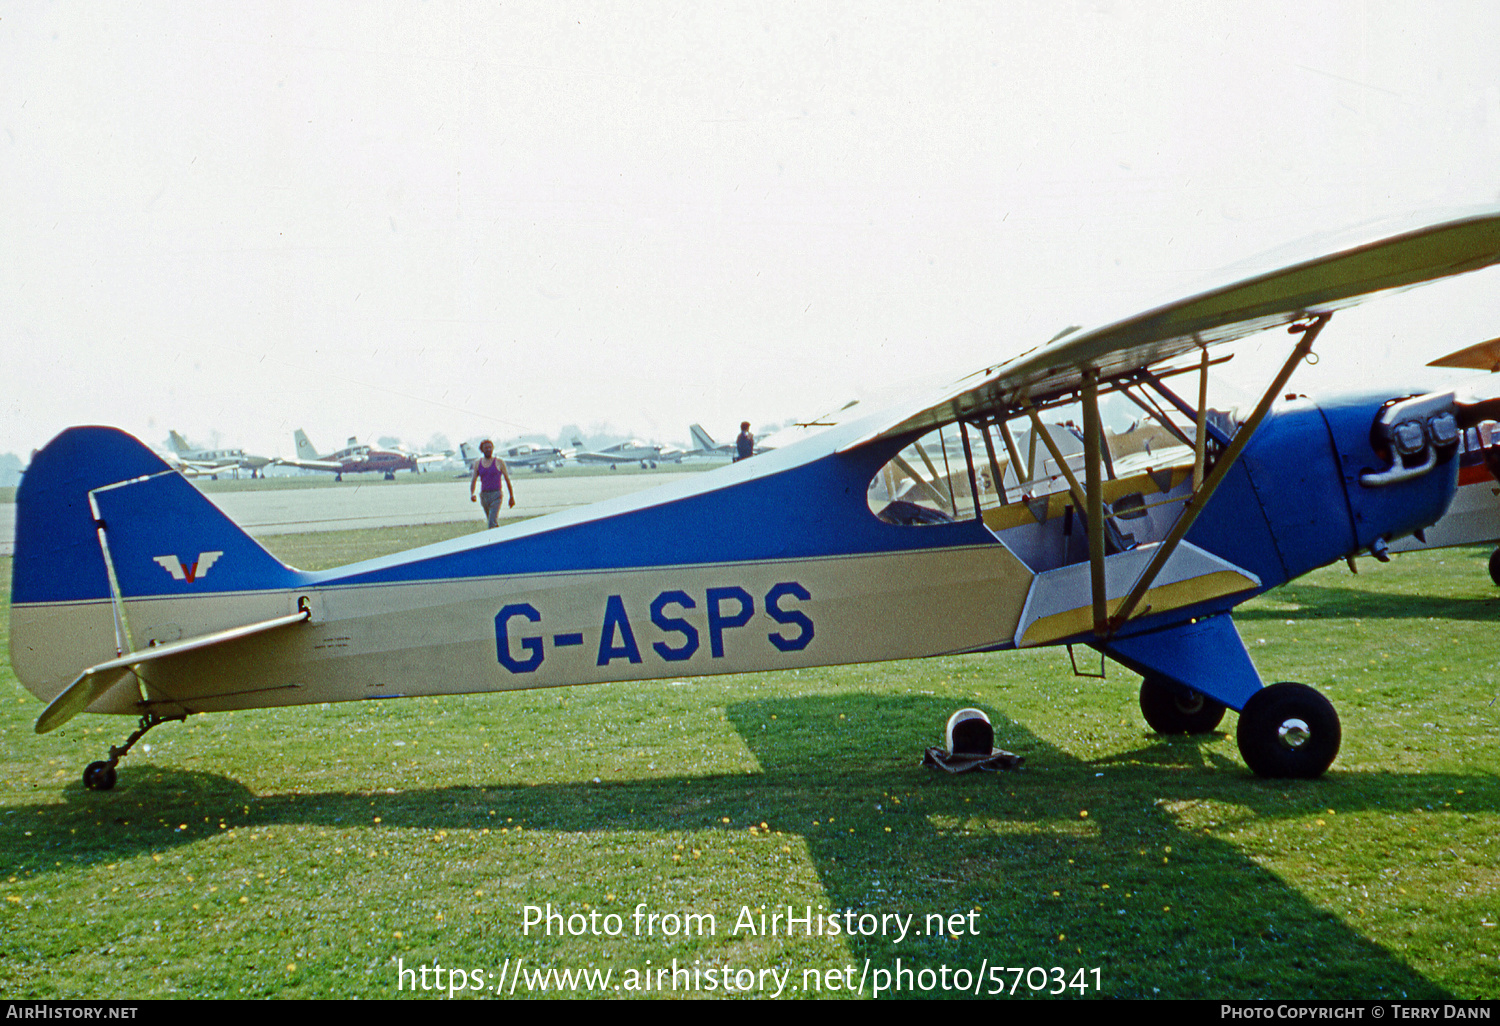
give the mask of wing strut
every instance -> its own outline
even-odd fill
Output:
[[[1098,371],[1091,368],[1084,371],[1081,384],[1085,460],[1086,508],[1093,614],[1093,629],[1096,636],[1104,637],[1108,632],[1109,626],[1107,606],[1101,460],[1102,425],[1098,405]]]
[[[1315,315],[1313,320],[1292,326],[1288,330],[1295,333],[1300,332],[1302,337],[1249,418],[1240,427],[1203,482],[1202,487],[1188,496],[1182,513],[1122,602],[1114,617],[1108,619],[1108,632],[1113,633],[1129,619],[1153,582],[1239,457],[1297,365],[1310,352],[1314,341],[1331,317],[1331,312]],[[1102,567],[1095,572],[1102,577]]]
[[[982,515],[980,495],[974,470],[974,462],[968,435],[968,426],[966,422],[960,421],[957,425],[961,434],[961,440],[965,457],[968,481],[971,489],[971,495],[974,506],[974,519],[982,522]]]
[[[924,446],[919,443],[914,446],[919,456],[931,475],[929,481],[934,482],[939,480],[940,476],[933,463]],[[942,501],[940,497],[938,501]]]
[[[1120,392],[1142,409],[1150,418],[1154,420],[1175,437],[1184,446],[1192,447],[1194,443],[1167,415],[1163,410],[1147,397],[1138,396],[1129,386],[1122,386]]]
[[[1195,494],[1201,487],[1204,478],[1207,436],[1207,401],[1209,358],[1207,346],[1203,349],[1199,388],[1199,402],[1196,420],[1196,431],[1194,449],[1194,465],[1192,483],[1192,490]]]

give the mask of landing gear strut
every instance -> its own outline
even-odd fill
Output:
[[[163,722],[185,719],[185,716],[171,717],[160,717],[153,713],[148,713],[140,718],[138,727],[126,740],[122,746],[110,746],[110,759],[103,761],[96,761],[88,765],[83,773],[83,784],[89,790],[107,791],[114,787],[117,779],[116,767],[120,759],[124,757],[138,740],[142,737],[153,727]]]

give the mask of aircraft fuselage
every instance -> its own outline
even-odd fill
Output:
[[[150,455],[119,456],[94,482],[132,649],[140,649],[309,608],[310,623],[161,660],[142,668],[146,703],[135,685],[116,687],[93,711],[160,714],[422,694],[458,693],[780,669],[1075,642],[1094,644],[1130,663],[1128,639],[1217,613],[1300,574],[1435,521],[1453,495],[1456,459],[1395,485],[1366,488],[1359,476],[1384,465],[1369,436],[1381,399],[1325,405],[1295,403],[1268,418],[1148,595],[1149,612],[1127,623],[1108,644],[1090,633],[1086,539],[1068,493],[985,508],[981,516],[919,526],[888,523],[872,512],[866,492],[883,465],[909,438],[837,453],[838,432],[653,491],[331,571],[306,573],[281,566],[174,473],[110,488],[132,459],[149,472]],[[12,613],[12,665],[33,694],[50,701],[84,668],[117,655],[110,592],[91,518],[73,508],[75,567],[61,578],[41,573],[47,554],[34,551],[45,522],[70,519],[26,490],[49,479],[44,471],[23,483]],[[1118,601],[1191,491],[1189,476],[1180,469],[1112,483],[1115,494],[1144,494],[1149,511],[1130,521],[1135,544],[1106,557],[1109,597]],[[1185,675],[1179,680],[1239,709],[1249,685],[1233,681],[1222,689]]]

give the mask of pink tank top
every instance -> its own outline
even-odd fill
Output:
[[[480,483],[482,491],[499,491],[501,487],[501,475],[500,466],[497,460],[487,467],[482,460],[477,465]]]

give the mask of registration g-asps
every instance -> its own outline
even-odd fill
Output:
[[[746,628],[758,610],[755,597],[741,586],[708,587],[701,600],[683,589],[669,589],[658,593],[649,605],[649,616],[639,609],[633,617],[621,595],[607,595],[601,610],[596,665],[602,668],[621,658],[637,665],[649,654],[667,663],[686,662],[702,649],[706,632],[710,658],[724,658],[727,632]],[[548,646],[554,649],[583,647],[587,642],[583,631],[546,634],[544,616],[533,604],[524,602],[505,605],[494,618],[498,662],[513,674],[531,673],[543,664]],[[811,592],[798,582],[781,582],[769,588],[759,607],[782,628],[765,634],[765,641],[783,653],[801,651],[815,638],[814,620],[795,603],[811,601]],[[701,627],[683,614],[699,611],[706,620]],[[635,625],[649,623],[639,635]]]

